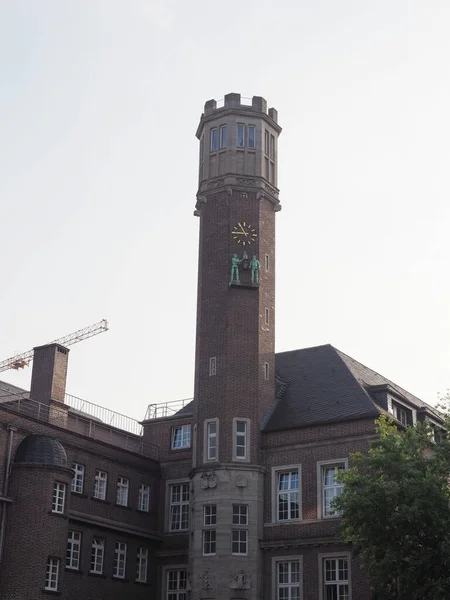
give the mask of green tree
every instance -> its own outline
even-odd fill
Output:
[[[419,424],[400,433],[392,421],[383,416],[377,422],[379,436],[372,444],[368,454],[355,453],[351,455],[351,467],[337,478],[345,485],[342,494],[335,502],[336,509],[342,512],[341,534],[344,540],[352,544],[354,554],[360,558],[371,583],[375,600],[450,600],[450,496],[449,485],[450,463],[450,442],[447,438],[435,445],[431,440],[431,428],[426,424]]]

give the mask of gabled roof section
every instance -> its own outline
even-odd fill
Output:
[[[289,383],[264,426],[264,431],[273,431],[369,417],[377,418],[381,411],[369,393],[368,388],[373,385],[395,384],[329,345],[320,346],[276,354],[276,374],[279,379]],[[425,406],[421,400],[415,399],[414,405],[418,407]],[[411,399],[416,397],[408,395]]]
[[[0,404],[19,400],[20,399],[29,399],[29,392],[23,389],[6,382],[0,380]]]

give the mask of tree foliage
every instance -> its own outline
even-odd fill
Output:
[[[450,442],[447,438],[436,444],[432,443],[430,426],[421,423],[400,433],[392,421],[383,416],[377,422],[379,437],[372,444],[368,454],[351,454],[351,467],[337,477],[345,486],[340,497],[335,500],[335,507],[343,513],[341,533],[344,540],[351,543],[355,555],[360,557],[371,582],[375,600],[439,600],[450,599],[450,497],[449,485],[450,463]]]

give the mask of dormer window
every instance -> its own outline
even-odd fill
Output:
[[[395,403],[394,402],[392,406],[393,408],[393,415],[395,419],[399,421],[404,425],[408,425],[408,411],[403,407]]]
[[[173,427],[172,432],[172,450],[190,448],[191,444],[191,425],[184,425],[177,427]]]

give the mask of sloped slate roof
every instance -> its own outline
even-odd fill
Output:
[[[320,346],[276,354],[276,375],[287,384],[283,394],[264,426],[264,431],[271,431],[311,425],[370,417],[376,418],[381,412],[369,392],[369,387],[377,385],[389,385],[418,409],[429,406],[422,401],[381,375],[329,345]]]
[[[23,389],[6,382],[0,381],[0,403],[12,402],[16,400],[25,398],[29,398],[29,392]]]

